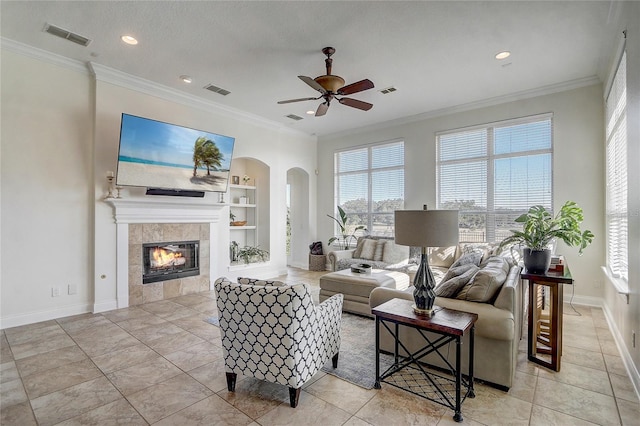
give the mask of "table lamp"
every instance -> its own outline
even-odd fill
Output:
[[[459,239],[458,210],[427,210],[426,205],[420,210],[395,210],[395,244],[418,247],[422,247],[420,264],[414,279],[414,312],[421,315],[431,315],[435,298],[435,281],[429,266],[427,250],[428,247],[449,247],[457,244]]]

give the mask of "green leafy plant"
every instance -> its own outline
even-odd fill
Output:
[[[362,230],[366,232],[367,230],[364,225],[358,225],[354,227],[348,224],[347,225],[348,217],[344,210],[339,206],[337,206],[339,214],[339,218],[332,216],[327,214],[327,216],[334,220],[338,225],[340,229],[340,236],[336,236],[332,237],[328,240],[328,246],[337,241],[341,249],[350,249],[350,245],[352,241],[356,239],[355,235],[357,231]]]
[[[553,239],[560,239],[570,246],[578,246],[580,256],[594,238],[594,234],[589,230],[582,231],[580,225],[583,220],[583,211],[574,201],[567,201],[554,216],[540,205],[530,207],[528,212],[518,217],[515,222],[524,224],[522,231],[516,230],[510,230],[514,234],[501,241],[499,248],[501,249],[507,246],[520,245],[538,251],[545,250]]]
[[[253,247],[254,246],[246,246],[238,250],[237,254],[238,258],[243,260],[245,264],[251,263],[255,259],[259,259],[264,262],[268,258],[269,252],[265,250],[261,249],[257,246]]]

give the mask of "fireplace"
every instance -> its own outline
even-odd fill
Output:
[[[174,242],[150,243],[142,245],[143,275],[142,280],[143,284],[165,281],[192,276],[196,276],[200,274],[199,250],[199,241],[180,241]]]

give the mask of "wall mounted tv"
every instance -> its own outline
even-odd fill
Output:
[[[116,184],[124,186],[134,186],[182,191],[226,192],[235,139],[230,137],[122,113]]]

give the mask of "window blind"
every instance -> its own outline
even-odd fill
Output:
[[[335,204],[343,208],[348,217],[348,223],[352,229],[359,225],[364,225],[371,234],[376,235],[393,236],[394,232],[393,219],[395,210],[404,208],[404,141],[394,141],[337,152],[334,156],[335,186]]]
[[[489,124],[472,128],[442,132],[437,135],[437,186],[438,208],[460,210],[460,241],[473,242],[485,241],[490,242],[499,241],[511,234],[510,229],[520,228],[513,220],[533,205],[541,205],[552,211],[552,115],[538,116]]]
[[[614,77],[611,88],[606,100],[605,112],[606,116],[606,220],[607,246],[607,265],[613,277],[628,280],[628,218],[627,195],[628,191],[627,170],[626,101],[626,53],[624,50]]]

